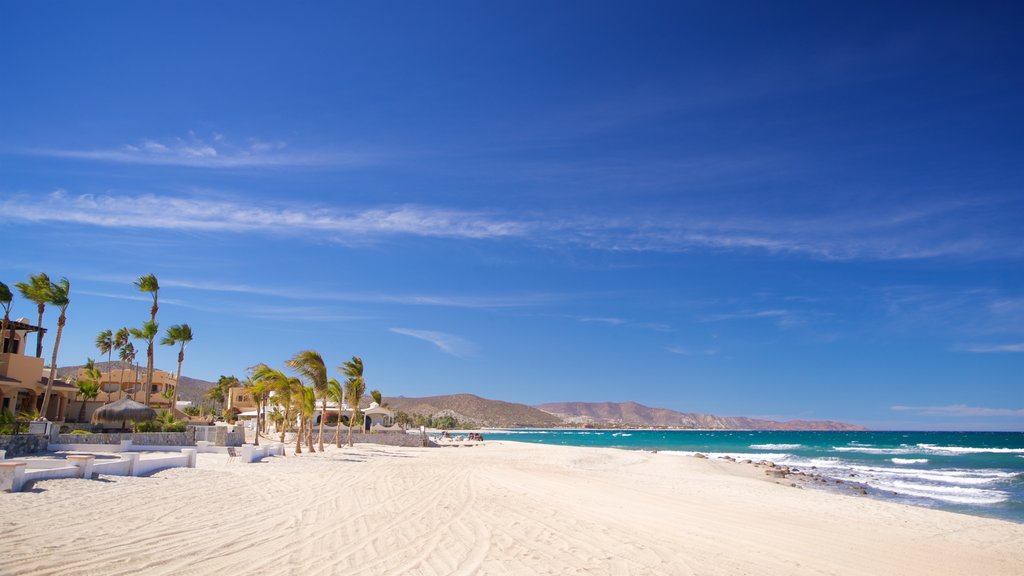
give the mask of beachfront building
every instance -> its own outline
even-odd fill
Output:
[[[371,402],[368,408],[362,410],[363,418],[363,427],[364,431],[391,431],[397,429],[394,422],[394,414],[388,409],[379,405],[377,402]]]
[[[30,324],[27,317],[9,321],[8,333],[3,335],[2,350],[0,354],[0,409],[16,417],[22,414],[29,414],[41,409],[49,374],[42,358],[26,355],[26,351],[30,348],[29,335],[35,333],[45,334],[46,329]],[[68,412],[69,400],[77,391],[76,387],[58,379],[51,387],[51,398],[46,415],[41,415],[53,422],[63,421]]]
[[[111,369],[101,373],[100,380],[101,391],[95,400],[85,402],[84,422],[89,422],[92,414],[95,410],[107,403],[127,396],[140,403],[145,403],[146,371],[134,366],[126,366],[122,369],[111,363]],[[157,410],[167,410],[170,406],[171,401],[167,396],[175,387],[175,379],[173,374],[162,370],[154,369],[150,395],[149,406]],[[82,400],[75,395],[68,414],[72,418],[77,418],[80,413]],[[80,368],[75,376],[79,379],[86,378],[85,368]],[[182,413],[176,411],[176,417],[183,417]]]

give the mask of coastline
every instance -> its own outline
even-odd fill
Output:
[[[311,574],[459,574],[556,573],[745,574],[749,573],[836,574],[1024,574],[1024,526],[1010,522],[778,484],[753,466],[640,451],[488,441],[474,448],[414,449],[366,445],[245,465],[229,462],[224,455],[202,454],[196,469],[173,469],[142,478],[111,478],[107,481],[60,480],[39,482],[30,492],[0,495],[0,513],[7,536],[0,563],[17,574],[194,574],[225,570],[256,575],[300,571]]]

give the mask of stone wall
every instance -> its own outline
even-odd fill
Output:
[[[424,442],[424,438],[419,434],[409,434],[402,432],[364,433],[353,431],[352,437],[353,443],[370,443],[394,446],[413,447],[420,447],[427,446]],[[342,437],[343,446],[347,441],[348,437],[346,432]]]
[[[57,434],[52,443],[57,444],[106,444],[119,445],[122,440],[131,440],[134,446],[195,446],[195,436],[193,430],[185,432],[160,432],[138,433],[104,433],[82,434]]]
[[[192,432],[194,439],[208,441],[217,446],[239,447],[245,443],[245,433],[242,426],[189,426],[188,430]]]
[[[45,435],[2,435],[0,438],[0,450],[5,450],[7,459],[18,457],[36,452],[46,452],[48,439]]]

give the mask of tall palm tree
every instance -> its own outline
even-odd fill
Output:
[[[111,365],[111,358],[114,347],[114,336],[112,330],[103,330],[96,336],[95,345],[101,354],[108,354],[108,362],[107,366],[108,372],[112,372]]]
[[[327,394],[328,398],[337,404],[338,408],[338,418],[336,426],[335,441],[337,449],[341,447],[341,438],[340,434],[341,426],[341,411],[344,401],[344,387],[334,378],[328,379],[328,389]]]
[[[0,304],[4,309],[4,315],[0,329],[0,353],[5,352],[4,341],[9,323],[10,310],[13,299],[13,295],[9,287],[0,281]],[[13,333],[10,340],[10,345],[13,346]]]
[[[292,394],[292,380],[278,370],[274,380],[274,384],[275,400],[278,404],[284,410],[282,423],[280,427],[280,442],[284,443],[287,430],[292,422],[293,407]]]
[[[241,383],[237,377],[221,375],[216,385],[207,391],[206,398],[217,402],[220,406],[222,414],[225,408],[225,403],[230,396],[230,389],[234,387],[240,387]]]
[[[37,333],[37,344],[36,357],[41,359],[42,351],[42,339],[43,333],[41,328],[45,306],[50,300],[50,291],[52,284],[48,276],[44,272],[36,275],[30,276],[28,283],[18,282],[15,286],[24,298],[37,303],[38,318],[37,325],[40,329]]]
[[[270,392],[279,390],[282,382],[287,382],[287,377],[281,372],[271,368],[265,364],[259,364],[249,369],[250,377],[248,381],[248,387],[257,405],[257,420],[256,443],[258,445],[260,431],[263,426],[263,417],[261,412],[265,412]]]
[[[181,377],[181,369],[184,358],[185,346],[193,340],[193,334],[191,329],[188,324],[182,324],[180,325],[174,325],[167,329],[165,336],[161,341],[161,345],[167,345],[172,346],[176,344],[180,344],[178,356],[178,366],[176,379],[170,407],[172,414],[176,406],[178,385]]]
[[[145,321],[141,328],[128,328],[133,338],[147,342],[147,379],[144,398],[145,405],[149,407],[152,387],[152,378],[154,351],[154,341],[159,332],[159,325],[152,321]]]
[[[125,370],[124,363],[127,363],[130,367],[134,363],[137,353],[133,344],[129,341],[122,346],[119,352],[119,357],[122,363],[122,365],[119,386],[123,394],[123,383]],[[117,333],[120,335],[121,331]],[[127,328],[122,330],[128,330]]]
[[[94,359],[89,358],[85,366],[85,377],[78,379],[75,383],[78,389],[78,394],[82,400],[77,421],[82,423],[84,420],[85,410],[87,401],[95,399],[100,391],[100,381],[102,374],[100,370],[95,367]]]
[[[306,350],[298,353],[285,364],[300,374],[312,388],[316,396],[322,399],[322,410],[319,431],[319,450],[323,452],[323,432],[327,399],[327,368],[320,354],[312,350]]]
[[[158,327],[156,320],[156,316],[159,308],[158,301],[159,284],[157,278],[151,273],[140,277],[133,283],[140,292],[148,293],[152,295],[153,303],[151,307],[151,317],[150,321],[153,325]],[[148,407],[150,391],[152,387],[153,368],[153,340],[150,339],[147,354],[146,403]]]
[[[362,360],[359,357],[353,356],[351,361],[346,361],[339,367],[339,371],[347,378],[345,385],[345,395],[352,404],[353,413],[349,421],[348,445],[352,447],[352,428],[358,417],[359,411],[359,403],[365,391],[365,381],[363,377],[364,368]]]
[[[130,333],[127,327],[122,327],[113,335],[113,350],[119,353],[120,366],[121,370],[120,379],[120,384],[123,385],[124,369],[124,356],[121,351],[130,343]],[[112,381],[112,368],[108,366],[108,372]]]
[[[296,436],[296,441],[295,454],[302,454],[302,449],[301,445],[306,433],[306,424],[308,413],[309,404],[307,391],[312,391],[312,389],[307,387],[297,378],[289,378],[290,397],[294,411],[298,418],[298,428]]]
[[[63,329],[66,323],[66,310],[70,302],[69,298],[70,286],[69,282],[67,278],[62,278],[56,283],[51,283],[49,291],[49,296],[48,303],[57,306],[60,310],[60,314],[58,320],[58,328],[54,344],[50,372],[44,394],[43,402],[40,410],[42,417],[46,417],[50,398],[52,391],[52,385],[56,376],[58,352]]]
[[[371,397],[372,401],[377,403],[381,407],[387,407],[387,404],[383,401],[381,392],[378,390],[372,390],[369,394]]]

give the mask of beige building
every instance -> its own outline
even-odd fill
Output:
[[[250,391],[243,387],[234,387],[229,389],[227,401],[227,412],[234,408],[240,413],[248,412],[257,410],[257,405]]]
[[[29,335],[35,333],[45,333],[46,329],[31,325],[26,317],[9,321],[8,333],[4,334],[0,356],[0,409],[9,413],[16,417],[22,413],[29,413],[41,409],[49,374],[41,358],[24,354],[30,348]],[[51,398],[45,418],[53,422],[63,421],[68,411],[69,401],[77,391],[77,387],[58,380],[51,387]]]
[[[107,403],[127,396],[140,403],[145,403],[146,372],[145,368],[131,367],[126,366],[124,370],[117,368],[100,373],[100,392],[95,400],[85,402],[84,421],[88,422],[96,409]],[[154,369],[151,388],[149,406],[157,410],[168,409],[172,401],[164,395],[175,389],[175,375],[162,370]],[[68,419],[77,419],[80,413],[82,401],[77,397],[77,387],[68,414]],[[76,379],[86,378],[85,368],[79,368]],[[176,417],[181,417],[182,413],[176,413]]]

